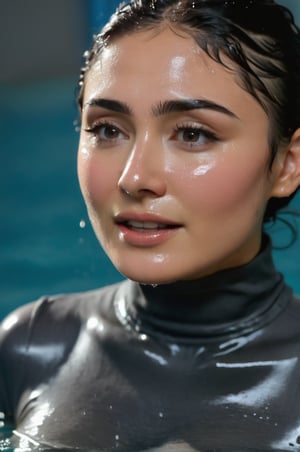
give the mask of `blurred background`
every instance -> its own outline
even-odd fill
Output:
[[[93,35],[105,22],[120,1],[112,0],[0,0],[0,54],[1,58],[0,81],[0,131],[1,135],[0,192],[1,219],[0,224],[0,319],[13,308],[46,294],[87,290],[120,280],[122,276],[116,271],[101,249],[91,230],[77,183],[76,168],[76,157],[78,134],[75,127],[77,118],[76,95],[77,83],[84,50],[89,47]],[[296,292],[300,293],[299,260],[300,244],[298,240],[293,247],[275,252],[276,263]],[[289,239],[284,227],[278,226],[273,233],[275,245],[284,245]],[[281,3],[291,8],[300,23],[300,0],[280,0]],[[299,197],[294,203],[294,207],[300,211]]]

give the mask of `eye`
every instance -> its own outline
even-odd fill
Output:
[[[206,129],[199,125],[195,126],[187,125],[177,125],[171,137],[171,140],[179,141],[180,142],[192,146],[200,146],[214,141],[218,141],[217,136],[211,131]]]
[[[182,141],[196,143],[200,140],[198,139],[203,139],[203,131],[194,129],[185,129],[187,130],[183,130],[179,131],[178,136],[178,138],[182,140]]]
[[[105,125],[98,126],[98,134],[100,139],[108,140],[112,140],[117,139],[122,135],[121,131],[116,127],[112,125],[107,124],[103,124]]]
[[[94,125],[94,126],[86,128],[85,131],[91,133],[96,136],[97,139],[101,142],[108,142],[122,140],[127,138],[127,135],[118,127],[111,123],[107,122],[103,122],[99,123]]]

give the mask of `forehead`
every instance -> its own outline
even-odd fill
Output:
[[[154,84],[158,81],[170,80],[177,81],[179,84],[188,75],[197,77],[205,69],[213,75],[218,71],[222,72],[222,77],[227,72],[224,67],[216,63],[204,53],[190,36],[180,31],[174,31],[167,28],[160,30],[152,30],[130,34],[117,39],[103,49],[100,55],[93,65],[87,76],[87,81],[93,79],[99,83],[103,82],[107,83],[108,79],[146,75],[149,82]]]
[[[238,110],[246,103],[260,110],[262,109],[251,95],[241,88],[238,72],[232,62],[224,60],[227,66],[218,63],[208,56],[197,44],[192,37],[181,31],[167,28],[159,30],[152,30],[135,33],[119,38],[104,48],[98,59],[87,74],[84,98],[84,103],[97,96],[104,96],[121,99],[128,103],[151,104],[167,99],[177,98],[203,98],[223,104],[227,108]]]

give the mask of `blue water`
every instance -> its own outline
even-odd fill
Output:
[[[1,297],[0,318],[14,307],[36,298],[45,293],[50,294],[59,292],[85,290],[122,279],[106,258],[93,235],[87,219],[86,211],[78,188],[76,172],[76,155],[78,135],[73,123],[77,116],[74,91],[77,77],[40,83],[23,86],[8,86],[0,88],[0,125],[1,143],[0,190],[1,220],[0,225],[0,291]],[[79,226],[83,220],[86,224],[85,229]]]
[[[74,121],[78,118],[75,97],[76,75],[72,78],[36,83],[19,86],[8,86],[0,88],[0,123],[1,143],[0,192],[1,218],[0,227],[0,291],[1,297],[0,318],[17,306],[37,298],[42,294],[48,294],[86,290],[114,282],[123,279],[104,254],[94,236],[88,221],[84,204],[78,187],[76,171],[76,157],[78,134],[75,130]],[[286,276],[288,283],[300,294],[300,285],[298,265],[300,252],[300,241],[287,250],[274,252],[278,267]],[[284,244],[289,240],[284,227],[279,226],[275,235],[275,244]],[[293,204],[300,211],[300,197]]]

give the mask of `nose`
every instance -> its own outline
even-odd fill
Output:
[[[164,167],[164,157],[162,147],[161,145],[152,143],[146,137],[140,142],[136,141],[128,156],[118,182],[118,186],[121,191],[132,198],[140,199],[146,196],[155,197],[162,197],[166,192],[166,181]]]

